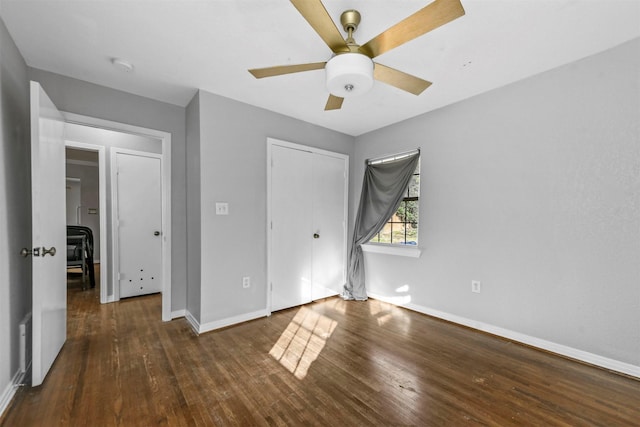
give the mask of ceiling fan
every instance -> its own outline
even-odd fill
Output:
[[[290,0],[297,9],[334,53],[332,58],[324,62],[279,66],[248,70],[254,77],[261,78],[314,70],[325,69],[328,89],[330,94],[324,111],[340,109],[345,97],[351,97],[365,92],[371,88],[374,79],[416,95],[420,94],[431,85],[431,82],[378,63],[373,63],[373,58],[416,38],[465,14],[460,0],[436,0],[383,32],[363,45],[358,45],[352,36],[361,21],[361,14],[356,10],[348,10],[342,13],[340,20],[348,38],[343,37],[320,0]]]

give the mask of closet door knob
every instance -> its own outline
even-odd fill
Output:
[[[317,233],[314,233],[313,236],[314,239],[317,239],[321,236]]]

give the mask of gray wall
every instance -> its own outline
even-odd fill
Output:
[[[201,315],[197,320],[202,324],[265,309],[267,292],[266,283],[267,274],[266,221],[267,207],[266,192],[266,139],[270,137],[316,147],[353,156],[354,138],[349,136],[288,117],[212,94],[200,90],[198,99],[199,108],[200,204],[201,224],[189,223],[189,227],[194,226],[199,227],[202,241],[200,258],[201,284]],[[229,216],[215,216],[215,201],[229,202]],[[244,276],[251,276],[251,287],[244,290],[240,279]],[[194,115],[198,110],[194,107],[187,110]]]
[[[395,289],[408,284],[411,304],[482,322],[640,367],[640,55],[640,40],[636,39],[616,48],[511,85],[357,138],[352,183],[352,213],[358,202],[365,158],[421,147],[422,152],[419,245],[424,249],[420,259],[366,253],[366,271],[370,292],[387,297],[401,296]],[[470,293],[471,279],[483,282],[481,294]]]
[[[0,18],[0,270],[0,403],[4,392],[19,368],[18,331],[18,324],[31,309],[31,258],[22,258],[19,254],[21,247],[31,247],[30,151],[29,102],[29,83],[27,77],[27,66],[6,29],[4,23]]]
[[[29,79],[40,82],[46,92],[60,110],[107,120],[168,132],[172,134],[172,212],[172,311],[185,309],[186,303],[186,225],[185,112],[184,108],[101,86],[45,71],[29,68]]]

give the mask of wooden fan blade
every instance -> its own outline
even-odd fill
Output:
[[[395,69],[383,65],[375,62],[374,75],[375,79],[418,96],[433,83],[422,79]]]
[[[313,63],[290,65],[269,67],[267,68],[254,69],[248,70],[255,78],[261,78],[281,75],[300,72],[322,69],[324,69],[326,62],[320,62],[316,63]]]
[[[360,47],[360,52],[372,58],[376,57],[390,50],[416,38],[457,18],[464,15],[465,12],[459,0],[436,0],[427,6],[388,29]]]
[[[349,49],[343,37],[320,0],[291,0],[291,2],[305,19],[334,53],[344,52],[348,52]]]
[[[335,95],[330,95],[327,102],[325,107],[325,111],[334,110],[340,109],[344,100],[344,98],[333,96]]]

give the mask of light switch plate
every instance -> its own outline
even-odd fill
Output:
[[[216,215],[227,215],[229,214],[229,210],[228,203],[224,202],[216,202]]]
[[[480,293],[481,291],[481,282],[479,281],[473,280],[471,283],[471,291],[475,293]]]

